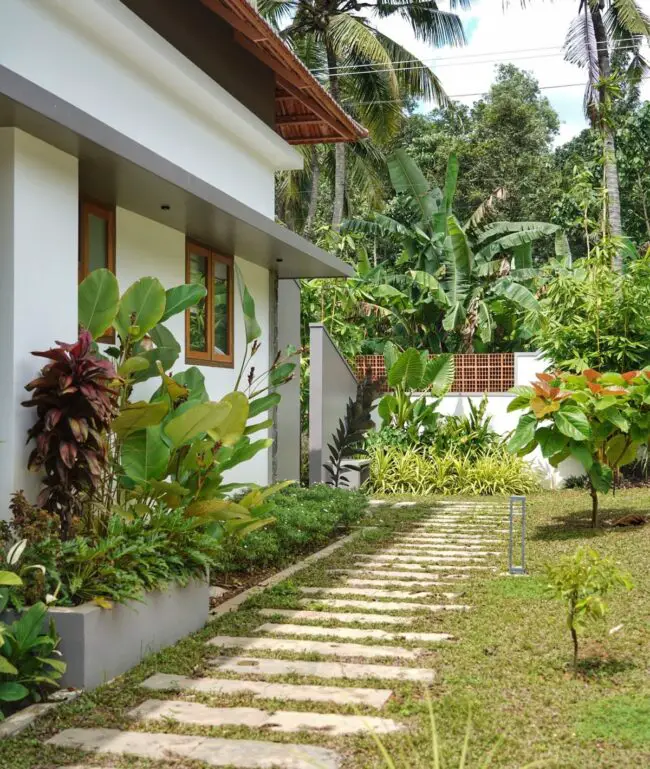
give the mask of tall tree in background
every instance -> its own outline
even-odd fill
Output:
[[[600,132],[603,144],[604,185],[607,191],[607,206],[608,224],[611,235],[622,236],[620,196],[614,129],[612,122],[611,96],[614,89],[612,65],[612,58],[622,52],[630,62],[624,75],[631,80],[638,80],[647,69],[647,65],[640,52],[642,43],[650,37],[650,21],[636,0],[579,0],[577,16],[569,27],[565,44],[565,59],[587,70],[588,80],[585,96],[585,111],[592,123]],[[613,268],[620,271],[622,267],[622,255],[619,251],[613,260]]]
[[[368,129],[373,140],[381,143],[387,141],[399,130],[404,102],[410,98],[420,98],[433,103],[446,103],[446,96],[438,78],[422,61],[377,28],[372,22],[394,16],[407,20],[416,38],[434,47],[464,45],[465,39],[461,20],[453,11],[458,7],[470,7],[470,0],[449,0],[449,11],[441,10],[436,0],[373,0],[365,3],[354,0],[258,0],[258,10],[279,32],[299,56],[308,49],[307,66],[319,59],[325,62],[314,73],[328,88],[331,94]],[[338,142],[334,150],[332,225],[337,230],[343,217],[346,185],[346,145]]]

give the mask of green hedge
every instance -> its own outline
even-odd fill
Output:
[[[244,571],[283,565],[295,559],[296,555],[314,550],[326,544],[335,536],[362,520],[367,508],[367,497],[362,493],[336,489],[323,485],[307,488],[291,487],[274,496],[275,509],[272,514],[276,520],[275,524],[251,534],[243,540],[224,543],[220,554],[211,569],[217,572]]]

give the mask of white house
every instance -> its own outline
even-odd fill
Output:
[[[114,270],[123,289],[140,276],[156,275],[167,287],[181,283],[193,272],[203,272],[212,288],[230,297],[213,338],[188,340],[182,315],[169,323],[183,347],[178,366],[200,364],[213,399],[231,390],[244,347],[243,324],[233,283],[233,264],[237,264],[256,302],[265,353],[271,360],[279,347],[296,339],[299,323],[295,277],[346,276],[346,265],[274,222],[274,172],[302,167],[302,157],[292,144],[358,140],[366,132],[346,115],[245,0],[2,0],[0,7],[0,468],[0,518],[5,516],[10,493],[17,489],[33,490],[35,481],[26,470],[26,430],[33,415],[19,405],[25,398],[24,386],[41,366],[29,352],[50,347],[55,340],[73,341],[77,334],[77,283],[90,270],[103,265]],[[285,397],[278,416],[276,453],[260,454],[245,469],[246,479],[267,484],[273,476],[290,477],[298,472],[298,399],[294,391]]]

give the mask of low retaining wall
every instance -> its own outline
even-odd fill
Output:
[[[209,612],[209,586],[207,582],[195,581],[184,587],[172,585],[163,591],[153,591],[144,595],[142,600],[114,605],[112,609],[103,609],[90,602],[77,607],[53,607],[48,610],[47,623],[52,619],[61,638],[59,649],[68,667],[60,683],[62,687],[92,689],[135,667],[145,656],[175,643],[185,636],[202,628],[207,623]]]

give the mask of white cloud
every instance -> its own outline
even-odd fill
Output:
[[[416,40],[407,22],[395,18],[378,21],[379,28],[431,66],[440,78],[447,93],[466,103],[471,103],[480,97],[462,95],[484,93],[489,89],[497,62],[511,63],[534,74],[547,97],[560,115],[561,125],[558,143],[565,142],[581,131],[586,125],[582,112],[585,72],[563,60],[562,48],[567,29],[578,8],[577,0],[530,0],[524,10],[516,0],[512,0],[504,12],[501,0],[477,0],[470,11],[461,12],[470,43],[461,48],[435,49]],[[650,14],[650,0],[641,0],[641,4]],[[646,82],[643,95],[650,96],[650,84]]]

